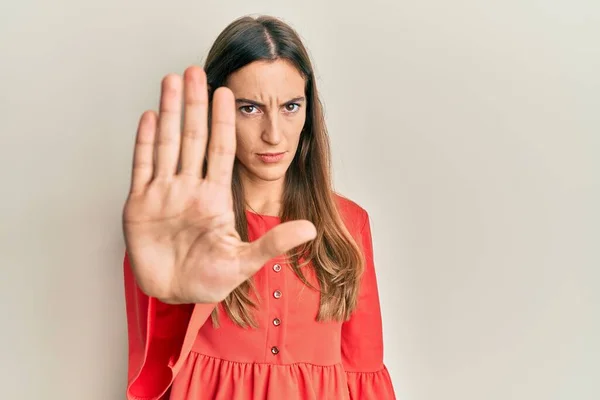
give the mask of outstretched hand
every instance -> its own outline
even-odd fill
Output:
[[[221,301],[239,285],[256,273],[269,260],[315,238],[317,231],[311,222],[304,220],[281,223],[252,243],[243,242],[235,228],[231,184],[236,147],[235,116],[236,109],[233,93],[226,87],[218,88],[214,93],[212,110],[211,137],[208,142],[208,98],[206,76],[200,67],[189,67],[182,77],[172,73],[163,78],[159,112],[147,111],[142,114],[138,128],[134,153],[130,191],[123,209],[123,228],[127,251],[136,281],[144,293],[168,303],[212,303]],[[203,162],[206,151],[208,155],[207,173],[203,179]],[[182,112],[184,117],[182,130],[180,126]]]

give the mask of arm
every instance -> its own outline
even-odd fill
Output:
[[[209,304],[198,304],[168,305],[143,293],[136,283],[127,253],[123,262],[129,351],[128,350],[128,374],[126,395],[128,400],[156,400],[164,398],[182,362],[186,357],[201,325],[209,317],[214,306]]]
[[[356,309],[349,320],[342,324],[342,360],[347,376],[349,393],[352,400],[391,400],[395,399],[394,389],[387,369],[383,361],[383,349],[382,322],[377,281],[373,257],[373,250],[369,216],[365,211],[364,224],[359,234],[360,243],[365,257],[365,268],[360,285],[358,304]]]

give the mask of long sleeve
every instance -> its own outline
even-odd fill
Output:
[[[145,295],[138,286],[135,280],[127,253],[125,253],[124,264],[124,279],[128,335],[128,374],[126,396],[128,400],[157,400],[164,399],[167,394],[173,379],[190,350],[199,329],[209,316],[215,305],[203,304],[168,305],[155,298]]]
[[[342,359],[347,377],[350,400],[392,400],[396,399],[390,375],[383,361],[383,347],[382,322],[377,281],[374,264],[371,232],[369,215],[364,211],[364,224],[359,236],[366,262],[364,273],[362,277],[357,308],[349,320],[342,324]]]

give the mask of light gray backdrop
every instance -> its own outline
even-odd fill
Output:
[[[126,376],[126,335],[121,263],[123,254],[120,214],[127,190],[135,128],[142,110],[157,107],[161,77],[202,61],[216,35],[236,17],[250,13],[268,13],[284,18],[301,33],[315,62],[333,145],[336,188],[370,211],[383,310],[386,360],[400,400],[590,400],[600,398],[599,224],[600,74],[600,3],[594,0],[416,1],[115,1],[2,1],[0,7],[0,204],[1,326],[0,375],[3,399],[122,399]]]

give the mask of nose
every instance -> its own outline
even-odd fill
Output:
[[[278,113],[274,115],[269,116],[269,118],[265,118],[263,128],[262,136],[261,136],[264,141],[272,145],[276,145],[280,143],[282,136],[281,128],[280,123],[278,119],[279,118]]]

